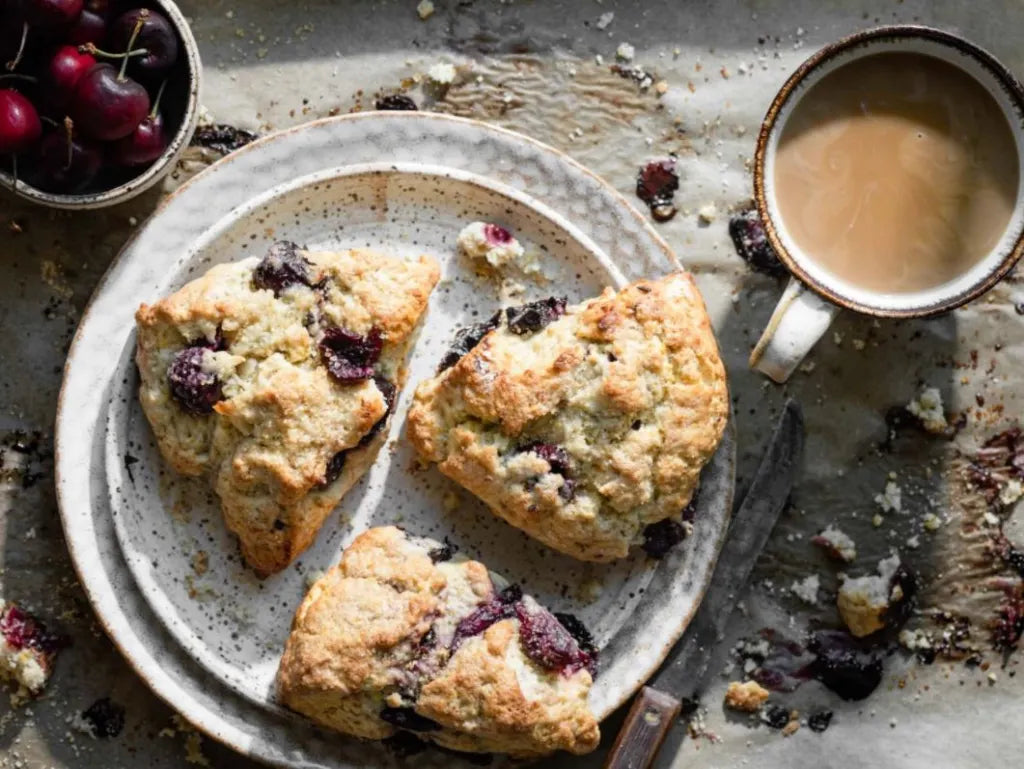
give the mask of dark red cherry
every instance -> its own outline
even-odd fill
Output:
[[[119,140],[113,147],[112,158],[117,164],[132,167],[146,166],[156,160],[168,146],[168,141],[162,114],[158,112],[145,117],[131,134]]]
[[[104,39],[107,29],[107,24],[104,16],[90,10],[83,10],[77,21],[67,34],[67,41],[75,45],[83,45],[87,43],[99,44]]]
[[[70,104],[70,114],[84,136],[103,141],[112,141],[129,135],[135,130],[146,116],[150,108],[149,96],[145,88],[135,81],[122,75],[110,64],[102,63],[92,67],[79,81]]]
[[[64,27],[75,23],[83,9],[84,4],[83,0],[22,0],[22,9],[26,20],[30,26],[45,28]]]
[[[115,19],[110,28],[108,47],[116,52],[145,49],[146,54],[131,57],[128,65],[130,73],[143,79],[158,77],[167,72],[177,61],[179,49],[177,36],[171,23],[162,15],[145,7],[128,11]]]
[[[32,148],[39,140],[42,130],[37,110],[25,96],[12,89],[0,89],[0,155],[20,154]]]
[[[59,110],[63,111],[69,103],[81,78],[96,64],[96,59],[89,53],[81,52],[77,46],[71,45],[65,45],[57,49],[48,63],[45,77],[46,95],[51,104]]]
[[[75,194],[84,191],[97,175],[103,162],[103,154],[101,148],[91,141],[78,135],[68,118],[64,127],[54,130],[45,137],[39,148],[29,180],[32,185],[44,191],[65,194]]]

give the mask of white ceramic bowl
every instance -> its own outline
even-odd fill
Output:
[[[187,81],[179,91],[179,109],[183,110],[181,122],[164,153],[136,176],[110,189],[79,194],[61,194],[48,192],[35,188],[19,178],[16,183],[10,174],[0,170],[0,187],[13,191],[18,196],[50,207],[75,210],[95,209],[119,204],[138,195],[158,182],[171,170],[189,143],[196,128],[200,101],[201,65],[198,48],[185,17],[175,3],[170,0],[140,0],[139,5],[153,8],[163,13],[177,32],[181,45],[179,67],[183,67]]]

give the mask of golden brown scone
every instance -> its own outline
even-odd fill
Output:
[[[274,245],[265,257],[219,265],[153,306],[141,305],[136,315],[138,329],[137,362],[141,377],[140,399],[164,457],[177,471],[187,475],[209,474],[219,497],[228,528],[238,536],[246,562],[262,577],[281,570],[310,545],[325,518],[372,462],[385,438],[387,419],[405,377],[404,362],[413,332],[440,274],[436,262],[428,257],[407,261],[364,250],[311,254],[283,241]]]
[[[608,561],[623,557],[650,524],[679,517],[694,493],[702,467],[714,453],[727,423],[728,399],[725,372],[702,300],[689,274],[677,273],[660,279],[638,282],[566,309],[563,300],[551,299],[511,310],[459,335],[438,376],[419,384],[408,418],[408,436],[423,458],[438,463],[441,471],[480,497],[497,515],[557,550],[585,561]]]
[[[597,655],[579,621],[554,616],[513,586],[497,592],[485,567],[478,562],[452,557],[451,547],[408,535],[397,527],[379,527],[365,532],[346,549],[339,564],[314,584],[297,611],[278,674],[278,692],[282,703],[328,728],[365,738],[382,739],[402,730],[446,747],[463,751],[508,753],[517,756],[535,756],[561,749],[583,754],[597,747],[600,729],[586,703]]]

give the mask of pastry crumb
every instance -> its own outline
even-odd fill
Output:
[[[884,617],[891,605],[903,600],[903,590],[896,578],[902,564],[898,555],[894,553],[889,557],[882,560],[877,565],[876,574],[855,578],[851,578],[843,574],[839,575],[841,581],[837,598],[837,605],[841,618],[853,636],[860,637],[867,636],[885,627]]]
[[[701,223],[706,224],[712,223],[717,217],[717,208],[714,203],[709,203],[702,206],[698,210],[698,218]]]
[[[799,581],[795,581],[790,588],[792,593],[809,605],[816,605],[818,593],[820,586],[820,579],[817,574],[813,574]]]
[[[432,65],[427,73],[429,79],[436,84],[443,86],[448,86],[453,84],[456,78],[457,74],[456,68],[450,63],[442,62]]]
[[[811,539],[812,543],[824,549],[830,557],[836,560],[848,563],[853,562],[856,558],[856,544],[852,538],[833,524],[829,524],[822,532]]]
[[[874,497],[875,503],[886,513],[893,512],[902,513],[902,491],[900,486],[892,480],[888,480],[883,491]]]
[[[417,13],[421,19],[425,20],[435,13],[435,6],[432,0],[421,0],[416,7]]]
[[[938,434],[943,433],[948,429],[948,422],[945,414],[941,392],[935,387],[924,387],[916,397],[907,404],[907,411],[919,419],[923,427],[929,432]]]
[[[635,47],[627,42],[624,42],[619,44],[616,50],[616,57],[621,60],[626,61],[632,61],[635,56]]]
[[[770,692],[755,681],[740,682],[734,681],[729,683],[723,705],[733,710],[750,713],[758,711],[770,695]]]

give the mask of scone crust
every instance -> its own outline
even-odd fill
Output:
[[[452,655],[447,651],[457,622],[495,592],[485,566],[466,560],[434,564],[429,554],[432,542],[408,536],[396,527],[379,527],[365,532],[346,549],[340,562],[313,586],[297,611],[278,674],[278,691],[281,702],[328,728],[366,738],[386,738],[397,730],[379,716],[386,705],[414,708],[416,713],[437,723],[440,729],[418,733],[421,738],[458,750],[534,756],[562,749],[584,754],[598,744],[600,730],[586,703],[592,678],[585,669],[567,675],[546,671],[527,659],[518,640],[518,619],[499,620],[482,634],[465,640]],[[435,644],[425,651],[423,645],[429,633]]]
[[[680,272],[657,280],[641,281],[584,302],[536,333],[519,336],[503,326],[491,332],[449,369],[419,385],[408,418],[408,435],[421,456],[482,499],[497,515],[554,548],[584,561],[608,561],[624,557],[648,524],[679,515],[693,495],[702,468],[715,451],[727,423],[728,399],[725,372],[704,305],[690,274]],[[566,449],[572,461],[572,494],[563,489],[566,479],[528,446],[538,441]]]
[[[252,275],[259,258],[219,265],[153,306],[143,304],[136,313],[138,332],[136,359],[141,378],[140,399],[165,460],[178,472],[188,475],[209,475],[219,496],[228,528],[238,536],[244,558],[260,576],[280,571],[311,543],[324,519],[372,462],[387,430],[360,445],[361,440],[387,412],[385,396],[373,379],[345,385],[334,381],[323,364],[316,342],[319,329],[336,325],[361,335],[378,328],[385,341],[376,370],[400,390],[405,378],[404,361],[415,328],[440,273],[433,259],[401,260],[363,249],[336,253],[299,252],[310,264],[319,286],[295,285],[279,293],[254,287]],[[223,340],[222,348],[203,358],[223,382],[223,396],[211,414],[193,414],[181,408],[171,394],[167,370],[176,353],[198,340]],[[327,462],[341,451],[347,451],[340,477],[324,486]]]

